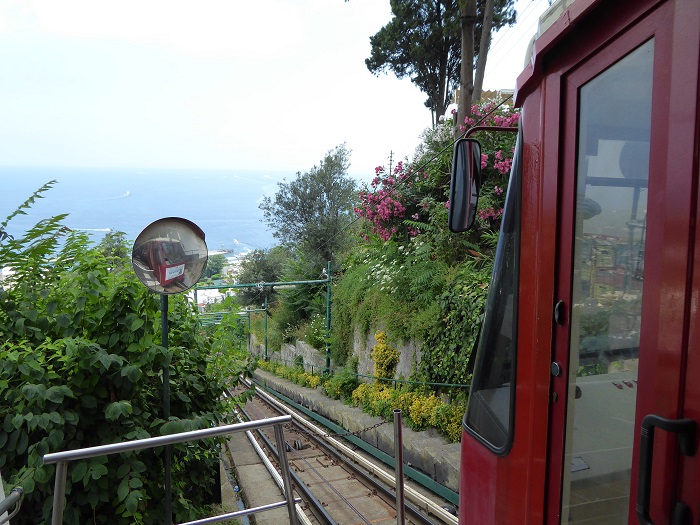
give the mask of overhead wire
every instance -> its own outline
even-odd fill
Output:
[[[545,0],[533,0],[524,10],[518,21],[519,28],[509,27],[493,42],[489,49],[489,55],[496,55],[491,61],[487,61],[486,70],[486,74],[498,68],[506,59],[516,47],[523,42],[520,38],[516,39],[508,48],[504,49],[507,43],[515,36],[516,38],[520,34],[524,34],[528,42],[530,38],[536,34],[540,16],[539,10],[533,9],[542,5]]]
[[[513,26],[509,26],[498,32],[497,38],[493,41],[489,51],[490,52],[503,41],[507,40],[518,33],[514,24]],[[538,0],[532,0],[517,18],[516,22],[518,26],[531,19],[532,15],[536,12],[531,10],[538,5]],[[547,0],[539,0],[540,3]],[[537,15],[537,20],[540,18]],[[528,27],[531,27],[531,23]]]

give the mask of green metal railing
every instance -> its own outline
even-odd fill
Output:
[[[330,369],[330,338],[331,316],[331,298],[332,268],[330,260],[325,270],[327,278],[316,280],[290,281],[278,282],[267,282],[236,284],[208,285],[194,287],[194,301],[197,305],[197,291],[209,289],[235,289],[275,287],[321,284],[326,284],[327,288],[326,293],[326,359],[326,369]],[[269,315],[268,308],[267,296],[265,296],[265,301],[262,309],[250,309],[239,312],[239,314],[248,315],[248,331],[250,334],[250,313],[255,312],[264,311],[266,316],[265,319],[265,360],[268,360],[268,319]],[[206,314],[198,314],[201,316]]]

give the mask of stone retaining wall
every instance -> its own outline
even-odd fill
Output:
[[[371,353],[377,342],[374,336],[375,332],[371,331],[367,334],[363,334],[361,330],[356,327],[354,331],[353,351],[353,355],[358,358],[358,374],[374,375],[374,363],[371,357]],[[402,344],[392,341],[388,341],[388,344],[400,352],[400,356],[394,377],[396,379],[407,379],[412,376],[415,369],[421,358],[421,348],[413,341],[409,341]]]
[[[325,351],[320,351],[303,341],[299,340],[294,345],[286,343],[282,345],[281,351],[272,352],[268,351],[268,356],[271,361],[279,361],[288,366],[293,366],[294,360],[297,356],[302,356],[304,365],[304,369],[308,372],[313,372],[317,373],[324,369],[326,365],[326,358]],[[251,353],[258,357],[264,357],[265,353],[263,344],[253,343]],[[331,359],[331,367],[336,368],[340,367]]]
[[[272,352],[268,350],[268,358],[273,361],[281,361],[288,366],[292,366],[295,357],[301,355],[303,359],[305,370],[309,372],[325,368],[325,351],[316,349],[299,339],[295,344],[283,344],[280,351]],[[355,329],[353,348],[353,355],[358,358],[358,374],[374,375],[374,363],[371,357],[371,353],[377,342],[374,336],[374,332],[364,335],[359,329]],[[401,344],[389,341],[389,344],[400,352],[400,357],[394,377],[396,379],[411,377],[421,358],[421,350],[418,344],[412,341]],[[259,344],[254,338],[251,347],[251,353],[259,357],[265,356],[264,344]],[[331,368],[335,369],[341,366],[331,359]]]

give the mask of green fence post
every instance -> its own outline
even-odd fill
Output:
[[[325,365],[326,369],[325,372],[327,375],[330,371],[330,340],[331,318],[331,294],[332,272],[332,265],[331,261],[328,261],[327,270],[327,289],[326,312],[326,328],[325,339],[326,361]]]
[[[267,311],[268,302],[267,295],[265,295],[264,307],[265,315],[265,327],[264,325],[265,331],[265,361],[269,361],[268,352],[268,309]]]

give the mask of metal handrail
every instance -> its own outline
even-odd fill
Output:
[[[67,475],[67,462],[100,456],[147,449],[206,438],[215,437],[238,432],[268,427],[274,427],[277,444],[282,451],[286,451],[282,430],[283,425],[292,421],[292,416],[285,415],[266,419],[173,434],[105,445],[46,454],[43,459],[45,465],[56,464],[56,476],[53,502],[52,525],[62,525],[65,502],[65,495]],[[289,467],[285,453],[280,459],[286,502],[248,509],[248,513],[260,512],[286,504],[288,509],[290,524],[297,525],[294,500],[289,473]]]
[[[0,502],[0,524],[7,522],[17,514],[21,506],[21,500],[23,493],[22,487],[14,487],[8,496]],[[8,515],[6,514],[14,505],[15,507]]]

